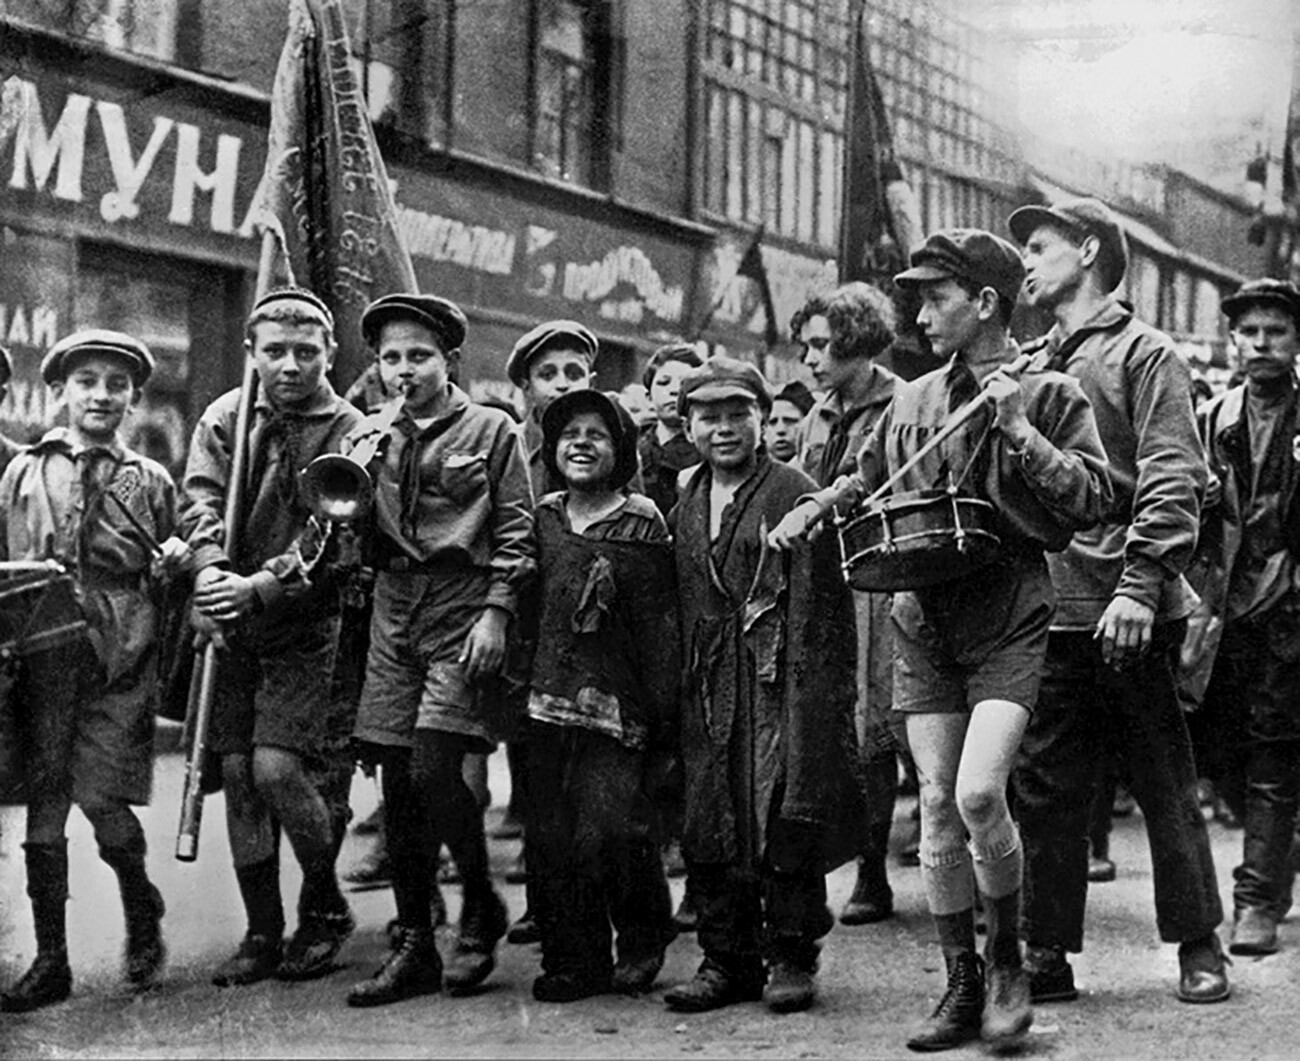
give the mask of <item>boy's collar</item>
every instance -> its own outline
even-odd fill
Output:
[[[125,460],[131,453],[117,434],[109,443],[99,443],[83,444],[79,442],[70,428],[61,426],[50,429],[31,447],[36,451],[46,449],[63,451],[74,458],[82,453],[97,450],[102,451],[120,460]]]

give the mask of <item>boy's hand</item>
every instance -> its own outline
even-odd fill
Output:
[[[780,550],[790,549],[799,541],[810,539],[815,522],[820,518],[821,512],[820,506],[812,500],[801,503],[784,516],[768,536],[768,544],[773,548]]]
[[[255,591],[250,580],[235,573],[214,568],[207,568],[196,581],[194,600],[197,609],[210,618],[224,622],[232,621],[248,613],[253,607],[255,600]],[[217,571],[215,576],[209,575],[210,571]]]
[[[1097,625],[1093,640],[1100,640],[1102,657],[1105,663],[1118,669],[1146,651],[1151,643],[1155,612],[1150,606],[1125,596],[1116,596],[1111,601]]]
[[[223,627],[220,623],[200,612],[196,607],[191,610],[190,623],[195,635],[194,640],[194,649],[203,649],[210,641],[219,649],[225,649],[227,645]]]
[[[170,578],[184,569],[191,556],[191,551],[187,543],[178,537],[173,536],[160,543],[158,552],[151,564],[151,572],[156,578]]]
[[[1032,429],[1025,410],[1024,395],[1019,382],[1001,370],[996,370],[985,380],[983,390],[995,403],[996,425],[1007,440],[1017,449],[1023,448],[1029,439]]]
[[[506,632],[509,617],[507,612],[494,606],[486,607],[470,631],[459,660],[471,681],[495,675],[499,672],[505,658]]]

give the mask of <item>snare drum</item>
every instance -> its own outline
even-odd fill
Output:
[[[47,563],[0,563],[0,659],[10,659],[74,642],[87,627],[75,595],[72,578],[60,567]]]
[[[926,491],[895,495],[863,507],[859,514],[838,523],[843,575],[854,590],[884,592],[919,589],[950,581],[975,571],[998,558],[1001,542],[995,530],[995,510],[991,504],[976,498],[958,496],[944,491]]]

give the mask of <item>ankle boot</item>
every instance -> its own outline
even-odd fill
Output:
[[[922,1053],[948,1049],[980,1037],[985,997],[983,960],[973,951],[961,951],[945,956],[948,978],[946,991],[933,1013],[917,1028],[907,1042],[908,1048]]]
[[[892,891],[888,882],[885,866],[885,849],[872,844],[872,850],[859,856],[857,862],[857,877],[853,891],[840,913],[839,920],[842,925],[853,926],[878,922],[893,916]]]
[[[117,873],[123,905],[126,930],[125,966],[128,981],[138,989],[153,985],[164,963],[166,954],[161,931],[161,919],[166,909],[161,894],[146,875],[144,851],[134,851],[121,848],[100,847],[100,857]]]
[[[444,979],[449,995],[462,995],[471,992],[485,980],[495,967],[495,946],[505,934],[508,926],[508,915],[505,905],[490,884],[483,884],[465,892],[458,934]]]
[[[1032,1024],[1029,975],[1023,966],[1019,937],[1020,893],[1019,889],[998,899],[981,896],[988,924],[988,934],[985,957],[987,974],[986,999],[982,1019],[981,1038],[996,1051],[1008,1050],[1018,1044]]]
[[[421,995],[435,993],[441,990],[442,966],[432,929],[399,927],[401,940],[371,979],[356,985],[347,996],[347,1004],[354,1007],[366,1007],[382,1005]]]
[[[0,1012],[28,1012],[66,999],[71,993],[71,973],[67,955],[65,909],[67,897],[68,860],[65,840],[57,844],[25,844],[27,887],[33,910],[37,948],[35,960],[24,976],[8,991],[0,996]]]

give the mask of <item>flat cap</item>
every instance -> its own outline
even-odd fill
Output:
[[[610,432],[614,447],[615,461],[610,484],[615,489],[620,489],[632,480],[638,468],[638,430],[630,415],[622,405],[602,392],[594,389],[584,389],[565,393],[551,402],[543,414],[541,423],[543,435],[542,457],[548,472],[558,481],[564,481],[556,459],[557,444],[564,429],[579,413],[594,412],[603,419]]]
[[[333,314],[327,304],[311,290],[295,286],[285,286],[270,289],[256,300],[249,316],[251,320],[265,313],[270,316],[274,309],[282,304],[297,302],[306,305],[332,335],[335,325]]]
[[[772,396],[764,377],[754,365],[725,356],[716,356],[705,361],[703,365],[692,370],[681,382],[678,397],[678,412],[685,417],[691,403],[704,403],[736,398],[742,398],[756,402],[765,414],[771,409]]]
[[[413,293],[396,293],[383,296],[371,303],[363,312],[360,323],[363,337],[370,346],[377,345],[380,331],[385,323],[396,320],[410,320],[427,328],[437,336],[446,354],[459,349],[464,345],[468,323],[466,316],[457,304],[447,299],[432,295]]]
[[[1290,282],[1269,278],[1262,278],[1245,282],[1236,292],[1221,301],[1221,310],[1234,324],[1247,309],[1260,306],[1272,306],[1288,312],[1300,326],[1300,289]]]
[[[1009,242],[985,230],[973,229],[948,229],[931,234],[920,247],[911,254],[911,267],[894,278],[896,283],[906,286],[946,279],[962,280],[983,287],[990,287],[1013,302],[1018,296],[1025,274],[1019,251]]]
[[[43,358],[40,368],[42,378],[47,385],[66,380],[71,360],[81,356],[113,356],[127,363],[133,380],[137,387],[143,386],[155,369],[155,359],[144,343],[125,333],[104,329],[85,329],[73,333],[55,343]]]
[[[694,345],[685,343],[671,343],[657,348],[649,359],[642,376],[642,384],[648,392],[660,368],[669,361],[680,362],[692,368],[698,367],[703,363],[703,359]]]
[[[516,386],[523,387],[527,380],[529,367],[533,359],[546,350],[558,346],[570,347],[585,355],[589,362],[594,361],[598,350],[598,339],[588,328],[579,322],[565,319],[558,319],[539,324],[524,335],[516,342],[507,359],[505,369],[507,376]]]
[[[1089,197],[1062,201],[1051,206],[1032,205],[1019,208],[1009,216],[1008,226],[1014,237],[1022,244],[1026,243],[1034,230],[1044,224],[1064,229],[1081,237],[1092,236],[1098,239],[1100,245],[1099,264],[1107,290],[1112,291],[1122,282],[1128,266],[1127,238],[1111,210],[1101,201]]]
[[[810,412],[814,403],[814,396],[806,385],[798,380],[791,380],[783,386],[781,390],[775,394],[773,401],[785,401],[795,406],[804,417]]]

